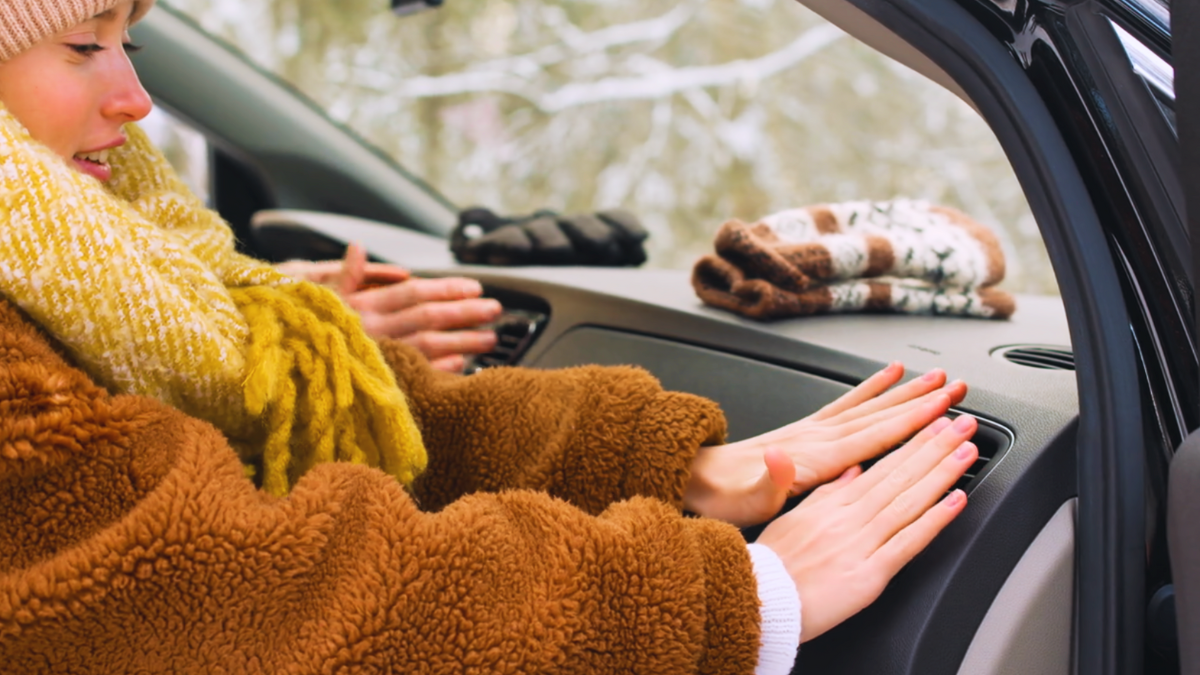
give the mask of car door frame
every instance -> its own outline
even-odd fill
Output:
[[[1200,430],[1194,432],[1181,444],[1171,464],[1168,503],[1168,532],[1175,600],[1180,666],[1185,675],[1200,673],[1200,643],[1188,637],[1200,634],[1200,537],[1195,536],[1195,525],[1200,516]],[[1190,236],[1193,279],[1200,279],[1200,70],[1200,3],[1177,3],[1172,13],[1173,31],[1176,37],[1174,53],[1175,65],[1176,115],[1182,159],[1183,178],[1187,195],[1186,220]],[[1196,324],[1194,335],[1200,335],[1200,308],[1194,308]]]
[[[1070,38],[1072,30],[1092,30],[1097,22],[1084,13],[1110,13],[1123,21],[1130,20],[1099,0],[1069,3],[975,0],[849,0],[850,4],[906,42],[944,71],[988,122],[1008,155],[1041,229],[1061,288],[1076,357],[1080,418],[1077,440],[1077,484],[1079,499],[1076,558],[1075,669],[1079,673],[1125,675],[1143,671],[1147,559],[1147,465],[1154,466],[1170,451],[1158,416],[1165,400],[1185,407],[1195,405],[1195,351],[1167,347],[1181,326],[1166,327],[1156,319],[1156,302],[1169,300],[1183,311],[1182,328],[1192,329],[1190,288],[1176,288],[1175,279],[1153,264],[1164,243],[1146,235],[1157,225],[1132,195],[1120,195],[1134,207],[1115,215],[1101,170],[1121,171],[1110,136],[1117,131],[1112,119],[1096,119],[1104,113],[1102,87],[1086,77],[1087,60]],[[1155,371],[1178,375],[1178,382],[1149,376]],[[1157,287],[1145,287],[1158,274]]]

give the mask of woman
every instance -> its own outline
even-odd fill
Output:
[[[938,370],[895,388],[903,369],[893,364],[817,414],[769,434],[723,446],[724,418],[711,401],[665,391],[638,369],[588,367],[552,373],[503,368],[467,378],[435,371],[416,350],[394,340],[375,345],[334,293],[235,254],[228,229],[185,190],[134,124],[151,106],[126,56],[129,29],[154,0],[11,0],[0,6],[0,295],[0,510],[0,661],[12,672],[405,672],[768,673],[789,671],[798,641],[819,635],[873,601],[891,577],[963,509],[963,493],[940,497],[975,460],[974,419],[941,417],[966,391]],[[798,508],[774,520],[749,548],[734,526],[765,522],[791,494],[816,489]],[[856,465],[918,431],[914,439],[864,473]]]

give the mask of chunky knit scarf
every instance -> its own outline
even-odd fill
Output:
[[[1005,260],[998,240],[990,230],[958,211],[914,199],[883,202],[864,201],[817,205],[780,212],[750,225],[734,219],[722,225],[715,238],[716,255],[704,256],[693,269],[693,286],[703,302],[756,319],[770,319],[836,312],[879,311],[1005,319],[1016,309],[1012,295],[993,287],[1005,277]]]
[[[365,335],[356,316],[328,289],[295,280],[235,251],[231,229],[186,188],[137,126],[127,125],[128,143],[110,154],[114,177],[106,186],[80,172],[35,140],[10,113],[0,108],[0,291],[56,337],[90,375],[115,392],[148,395],[215,424],[242,450],[244,461],[258,472],[265,491],[284,494],[304,472],[318,462],[347,461],[378,466],[407,484],[423,469],[427,458],[416,424],[376,344]]]

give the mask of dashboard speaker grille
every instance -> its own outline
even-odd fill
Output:
[[[1049,370],[1075,371],[1075,366],[1073,353],[1069,348],[1045,346],[1014,346],[1000,349],[995,354],[1008,361],[1023,366]]]

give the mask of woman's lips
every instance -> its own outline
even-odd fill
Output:
[[[102,164],[88,160],[77,158],[72,158],[73,162],[79,170],[98,179],[102,183],[107,182],[112,178],[112,168],[107,164]]]
[[[97,148],[77,153],[71,158],[77,168],[85,174],[93,176],[103,183],[109,181],[112,176],[112,170],[109,164],[110,155],[112,150],[125,144],[126,138],[122,135],[113,139],[109,142]]]

